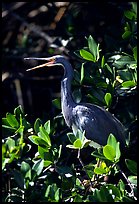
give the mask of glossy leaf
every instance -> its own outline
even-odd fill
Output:
[[[128,80],[130,81],[126,81],[122,83],[122,86],[126,88],[128,87],[132,87],[136,86],[136,82],[132,81]]]
[[[105,97],[105,101],[108,107],[110,107],[112,100],[112,98],[111,93],[106,93],[104,99]]]
[[[123,195],[124,195],[125,187],[125,186],[124,182],[120,179],[117,186],[122,194]]]
[[[137,176],[129,176],[128,179],[131,183],[132,184],[137,185]]]
[[[44,127],[47,133],[50,134],[50,129],[51,131],[50,124],[50,120],[46,121],[46,123],[44,125]]]
[[[80,139],[77,139],[73,144],[74,147],[77,148],[81,148],[82,147],[82,143]]]
[[[94,173],[99,174],[107,174],[108,173],[110,169],[109,169],[104,161],[101,161],[98,167],[95,167],[94,172]]]
[[[106,172],[106,170],[105,169],[100,167],[96,167],[94,170],[94,173],[97,174],[105,174]]]
[[[101,67],[103,68],[105,63],[105,59],[103,55],[101,61]]]
[[[44,167],[47,167],[51,165],[52,163],[52,161],[46,160],[44,162]]]
[[[89,49],[93,55],[95,60],[97,59],[98,51],[98,45],[97,44],[91,35],[90,35],[88,39],[88,45]]]
[[[69,139],[69,141],[73,144],[76,139],[77,139],[75,135],[72,133],[67,133],[67,135]]]
[[[40,132],[39,136],[44,140],[45,140],[48,145],[51,146],[51,141],[49,135],[46,131],[43,126],[40,126],[39,129],[40,130],[39,134]]]
[[[137,63],[137,47],[136,45],[133,49],[133,54],[134,58],[136,61]]]
[[[38,151],[41,157],[41,159],[46,160],[49,158],[47,157],[46,159],[46,153],[50,151],[49,150],[47,147],[38,146]]]
[[[85,76],[84,75],[84,63],[82,63],[81,70],[81,76],[80,83],[82,84]]]
[[[89,52],[83,49],[81,49],[80,52],[80,54],[85,60],[92,61],[94,62],[95,60],[94,56]]]
[[[133,174],[137,175],[137,163],[135,161],[128,159],[126,159],[125,162],[127,167]]]
[[[103,148],[103,153],[106,158],[111,161],[114,161],[116,154],[115,150],[112,146],[108,145],[105,145]]]
[[[18,128],[19,126],[19,124],[17,120],[13,114],[9,113],[7,113],[6,116],[6,118],[9,124],[13,127],[14,127]]]
[[[105,160],[106,158],[101,154],[97,151],[94,151],[90,154],[93,156],[100,159]]]
[[[39,127],[41,126],[42,122],[40,119],[41,118],[37,118],[34,124],[34,129],[37,134],[39,131]]]
[[[16,117],[16,118],[20,119],[20,116],[24,117],[22,116],[24,116],[24,112],[21,105],[18,106],[18,107],[14,109],[14,114]]]
[[[116,154],[115,161],[119,160],[121,155],[120,147],[120,143],[118,142],[117,141],[116,148]]]
[[[73,202],[83,202],[82,197],[81,195],[77,194],[74,199]]]
[[[21,164],[21,168],[20,168],[22,173],[26,174],[31,168],[29,164],[27,162],[23,161]]]
[[[130,37],[132,33],[131,31],[125,31],[122,36],[123,39],[126,39]]]
[[[47,142],[43,139],[35,135],[32,135],[28,137],[33,143],[42,147],[44,147],[48,148],[49,146]]]
[[[87,147],[90,143],[92,141],[85,138],[83,141],[82,148],[83,148]]]
[[[113,196],[115,201],[119,200],[121,198],[121,194],[118,188],[112,184],[108,184],[108,187],[109,191]]]
[[[132,20],[133,17],[136,18],[136,15],[133,11],[127,10],[123,12],[125,13],[124,14],[128,19]]]
[[[32,170],[34,170],[38,176],[39,175],[40,175],[43,169],[44,165],[44,160],[40,159],[41,160],[36,161],[32,168]]]
[[[13,139],[9,137],[7,141],[6,142],[7,145],[10,152],[12,152],[13,148],[14,150],[15,144],[15,140],[13,140]]]
[[[109,138],[108,136],[107,144],[111,146],[115,149],[116,149],[117,140],[116,139],[114,135],[110,133]]]
[[[111,194],[110,194],[108,189],[107,189],[105,185],[101,187],[100,190],[96,189],[95,189],[94,193],[95,201],[100,202],[113,202],[114,201]]]
[[[106,68],[112,75],[113,73],[113,71],[111,67],[106,63],[104,64],[104,68]]]

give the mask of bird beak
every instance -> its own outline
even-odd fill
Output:
[[[53,66],[55,63],[55,58],[54,57],[44,58],[39,58],[32,57],[28,58],[24,58],[24,60],[44,60],[48,61],[48,62],[34,67],[26,70],[27,71],[29,71],[40,68],[47,66]]]

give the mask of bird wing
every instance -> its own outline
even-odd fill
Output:
[[[73,110],[73,125],[82,131],[84,131],[85,130],[87,138],[93,140],[93,141],[102,145],[105,145],[107,142],[108,137],[110,133],[113,133],[115,135],[116,139],[122,143],[125,143],[124,133],[124,129],[121,123],[110,113],[104,109],[98,106],[90,104],[78,104]]]

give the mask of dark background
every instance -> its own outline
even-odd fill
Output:
[[[122,48],[129,53],[131,52],[126,41],[125,45],[121,37],[124,25],[123,13],[125,9],[129,9],[131,6],[129,2],[101,2],[97,3],[79,2],[54,2],[50,3],[26,2],[16,2],[8,3],[2,2],[2,27],[1,31],[2,41],[2,116],[5,116],[5,112],[13,112],[14,108],[21,104],[31,123],[38,117],[46,120],[53,117],[60,112],[52,103],[52,100],[60,96],[60,81],[63,74],[63,69],[55,67],[49,70],[37,70],[30,72],[26,72],[25,70],[31,67],[38,65],[39,62],[33,61],[24,62],[23,58],[32,56],[41,57],[45,57],[60,54],[68,56],[70,61],[74,67],[81,65],[73,53],[75,50],[80,49],[85,45],[86,41],[85,37],[92,35],[96,41],[101,44],[102,52],[110,52],[113,50],[119,50]]]

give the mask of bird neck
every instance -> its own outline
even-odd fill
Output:
[[[61,82],[61,98],[62,106],[74,106],[75,103],[72,97],[71,87],[71,83],[73,76],[73,70],[71,64],[66,62],[66,64],[63,64],[64,70],[64,76]]]

